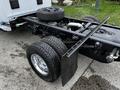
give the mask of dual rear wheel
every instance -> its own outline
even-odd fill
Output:
[[[59,39],[53,36],[49,36],[44,38],[40,41],[42,42],[37,42],[32,44],[27,50],[27,52],[26,50],[28,60],[32,68],[38,76],[40,76],[43,80],[51,82],[55,81],[60,75],[61,70],[60,69],[61,67],[60,62],[61,64],[61,59],[64,54],[67,50],[67,48],[65,44]],[[47,22],[51,21],[55,21],[60,20],[64,18],[64,10],[60,8],[50,7],[46,8],[39,9],[36,13],[36,17],[37,16],[39,20]],[[99,22],[96,18],[89,16],[90,17],[86,17],[82,20],[86,21],[91,22]],[[33,32],[36,34],[37,34],[37,31]]]
[[[60,75],[60,61],[62,56],[67,50],[67,48],[65,44],[59,39],[53,36],[49,36],[44,38],[43,38],[41,42],[33,43],[27,50],[27,52],[26,50],[28,60],[32,68],[38,76],[39,76],[44,80],[50,82],[52,82],[56,80]]]

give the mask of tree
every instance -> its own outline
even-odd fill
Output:
[[[59,5],[63,5],[63,1],[65,0],[58,0]]]

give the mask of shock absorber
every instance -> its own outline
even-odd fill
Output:
[[[117,59],[118,59],[120,55],[119,54],[119,50],[116,48],[114,48],[110,54],[106,57],[106,59],[108,63],[112,62]]]

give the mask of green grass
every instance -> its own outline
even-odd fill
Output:
[[[94,6],[91,6],[93,5],[89,3],[89,5],[82,4],[84,5],[80,6],[66,6],[62,7],[66,10],[65,11],[66,16],[72,17],[80,19],[85,16],[91,15],[95,16],[101,20],[106,16],[110,16],[111,17],[108,23],[114,25],[120,26],[120,5],[109,1],[106,1],[102,0],[99,12],[97,12]],[[94,3],[96,2],[91,2]]]

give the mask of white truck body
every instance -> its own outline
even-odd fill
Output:
[[[37,12],[35,11],[37,10],[44,7],[50,7],[51,5],[51,0],[5,0],[0,0],[0,29],[4,30],[5,31],[11,31],[11,28],[7,26],[9,26],[9,22],[14,20],[18,17],[30,14]],[[17,3],[19,6],[17,8],[15,7],[14,6],[17,6],[15,5],[14,4],[16,4],[16,1],[19,3]],[[13,7],[12,8],[10,1],[12,2],[13,1],[13,5]],[[40,2],[38,5],[38,1]],[[8,25],[4,25],[4,23],[6,24]]]

